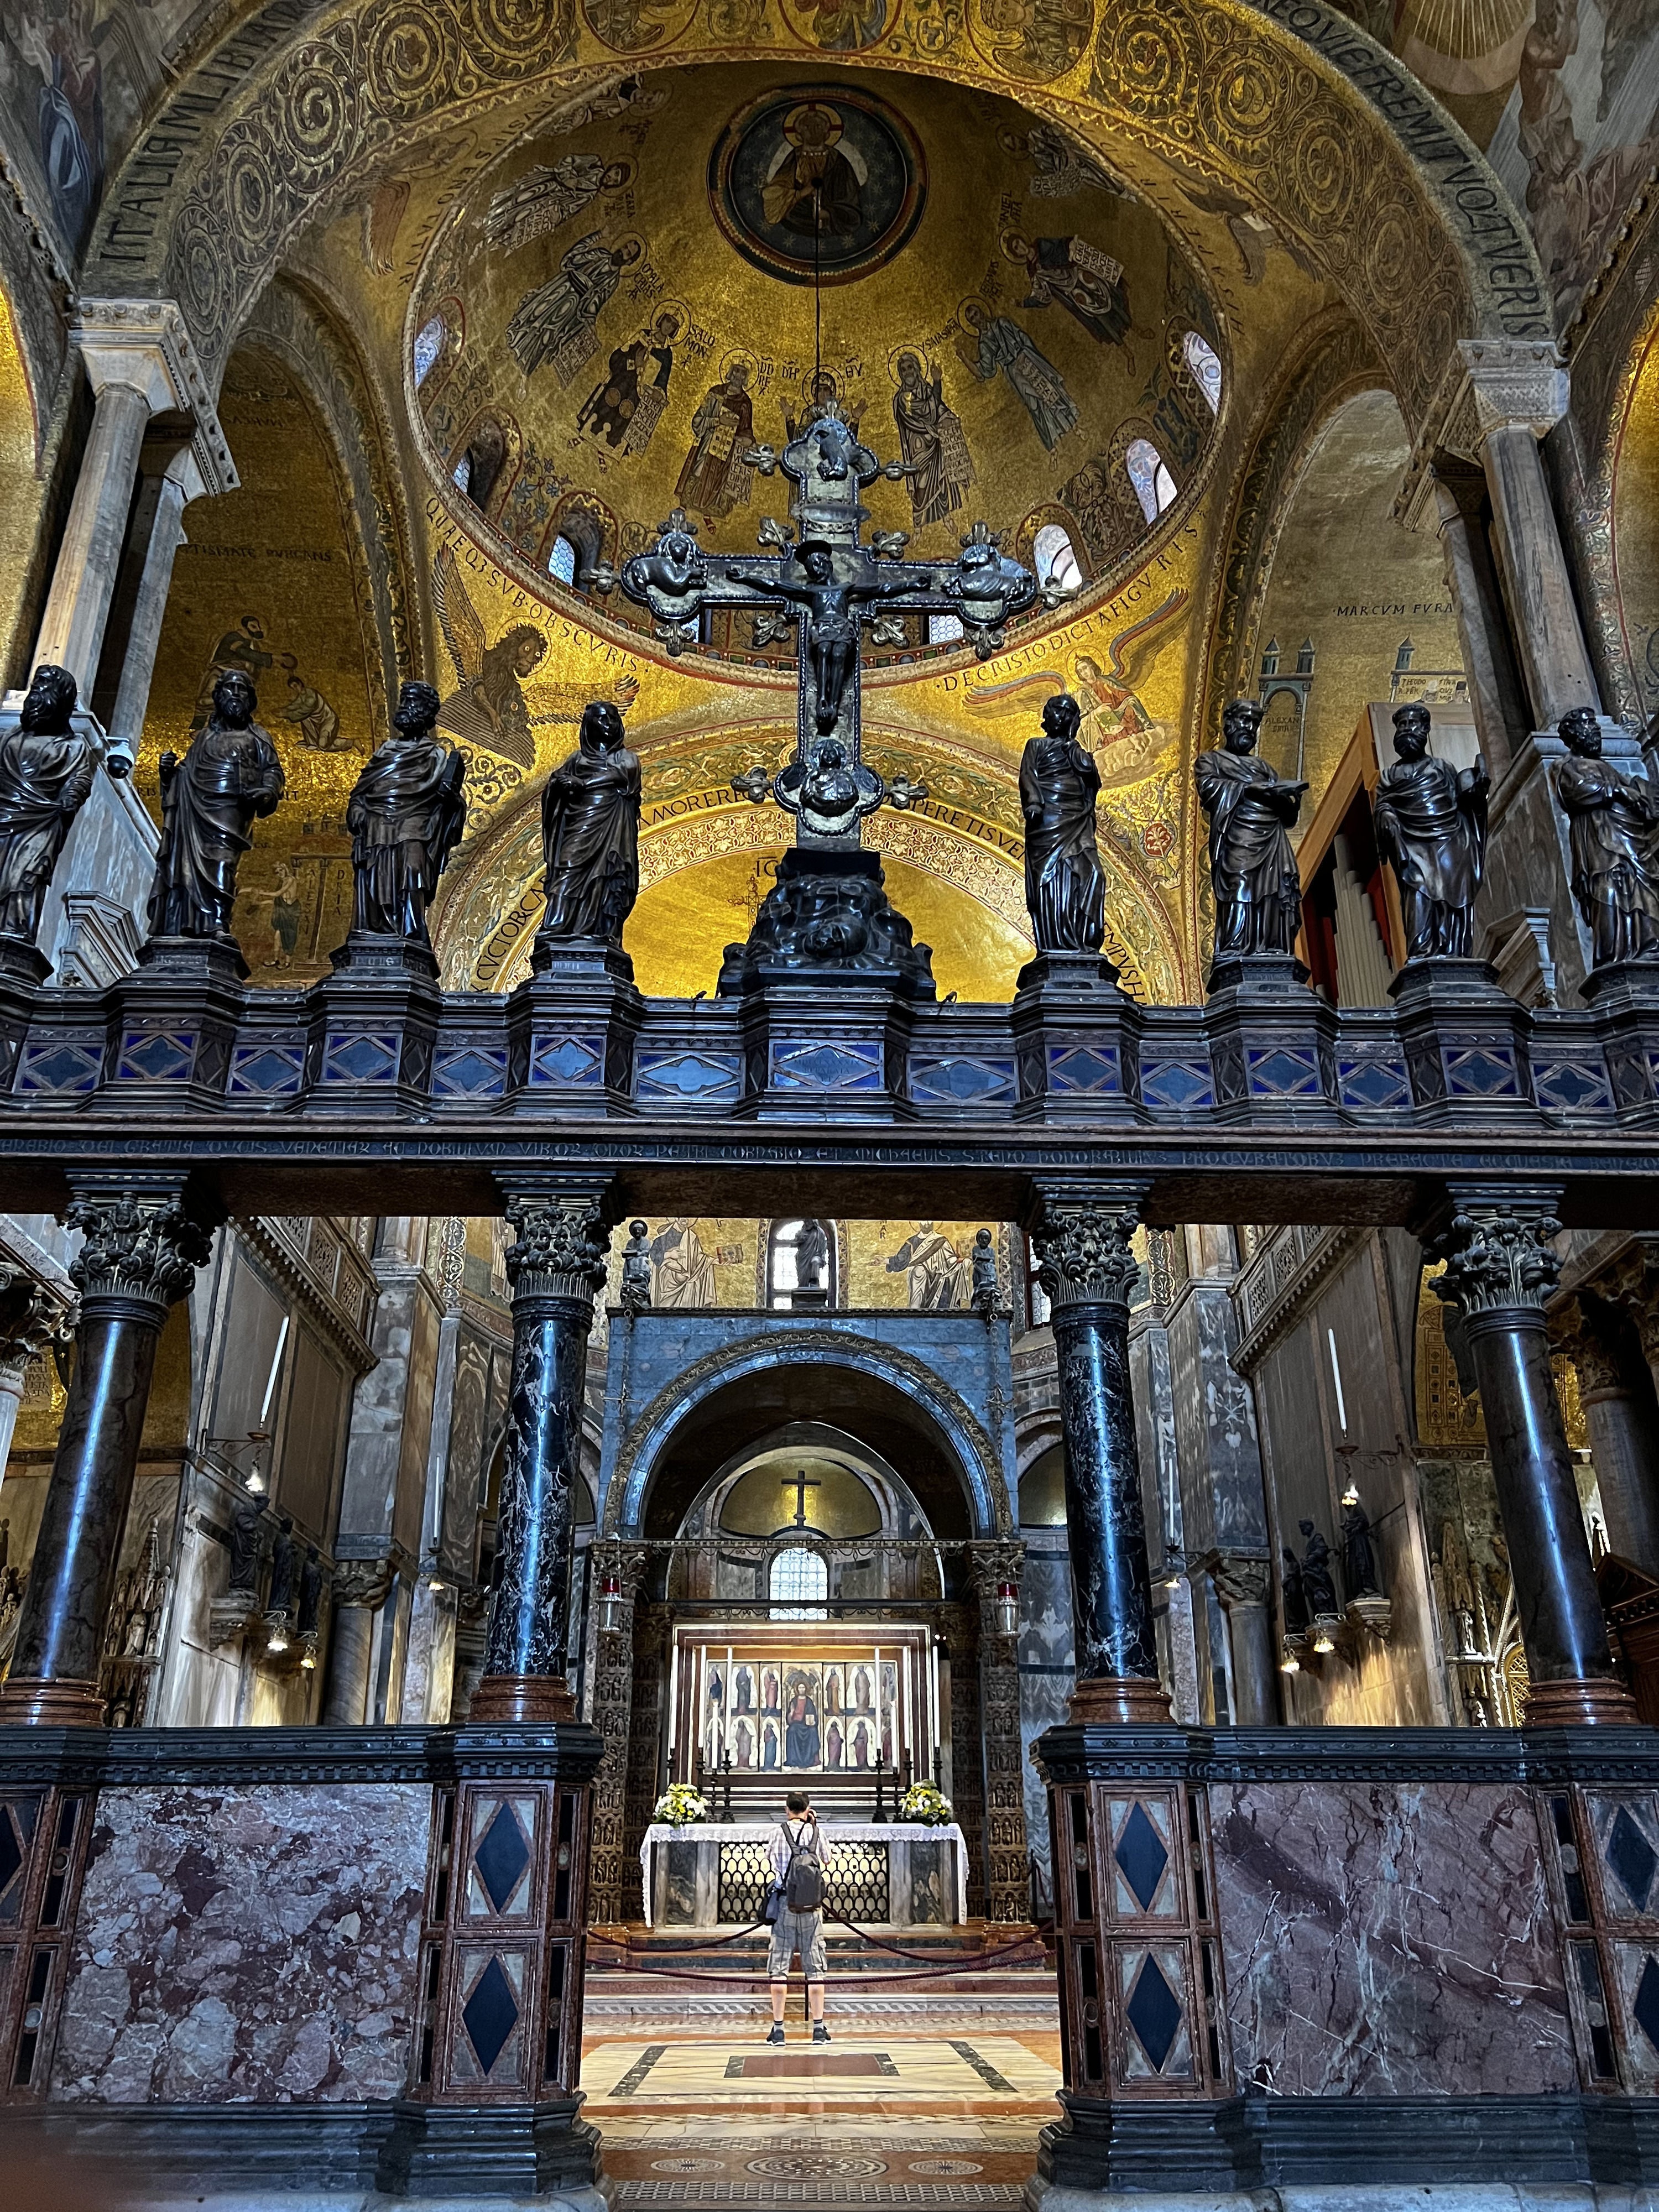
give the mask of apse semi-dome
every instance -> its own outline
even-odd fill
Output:
[[[1089,591],[1144,554],[1200,466],[1225,398],[1225,349],[1216,309],[1159,218],[1061,130],[998,96],[932,80],[880,73],[718,65],[643,77],[630,99],[549,118],[486,170],[453,210],[429,247],[410,305],[407,391],[434,495],[514,576],[555,603],[574,592],[611,622],[648,623],[617,592],[599,599],[594,576],[648,543],[672,509],[684,509],[708,548],[750,550],[763,516],[784,514],[787,486],[744,459],[758,443],[782,447],[817,397],[836,398],[879,456],[905,470],[867,494],[874,527],[907,532],[918,554],[947,556],[981,516],[1024,559]],[[750,614],[713,617],[698,641],[703,652],[751,664],[792,655],[788,643],[756,649]],[[902,657],[952,649],[959,634],[948,617],[909,617]]]

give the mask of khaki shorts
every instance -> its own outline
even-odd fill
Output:
[[[794,1954],[799,1950],[807,1981],[823,1982],[826,1978],[827,1966],[821,1911],[797,1914],[785,1908],[773,1925],[769,1962],[769,1979],[787,1979]]]

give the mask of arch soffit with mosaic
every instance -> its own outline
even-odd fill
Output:
[[[899,1348],[855,1334],[818,1328],[785,1335],[758,1334],[740,1338],[689,1364],[651,1401],[624,1436],[606,1489],[600,1533],[607,1538],[638,1534],[645,1499],[658,1465],[675,1431],[694,1410],[721,1389],[763,1370],[782,1365],[841,1366],[902,1386],[935,1426],[961,1474],[975,1540],[1012,1534],[1014,1526],[1006,1481],[989,1435],[967,1404],[924,1362]]]
[[[904,1],[880,48],[836,55],[836,64],[933,75],[1000,92],[1073,128],[1124,172],[1195,172],[1241,191],[1320,268],[1373,333],[1409,422],[1421,422],[1464,336],[1551,337],[1548,297],[1530,238],[1496,173],[1407,69],[1322,0],[1138,0],[1110,15],[1062,76],[1039,83],[975,54],[965,30],[929,51],[933,13]],[[748,36],[719,41],[694,21],[669,50],[623,56],[603,47],[568,1],[520,24],[498,0],[352,0],[295,44],[293,0],[282,0],[232,34],[251,61],[239,92],[214,103],[222,123],[205,138],[200,90],[187,78],[108,188],[83,278],[88,290],[132,293],[150,283],[179,300],[206,356],[217,365],[291,235],[341,198],[371,168],[469,113],[500,112],[502,100],[580,93],[640,70],[724,59],[799,61],[811,48],[763,40],[764,0],[751,0]],[[223,46],[198,66],[208,79],[223,69]]]

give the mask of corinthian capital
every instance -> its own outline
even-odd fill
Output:
[[[1623,1384],[1623,1372],[1616,1345],[1607,1340],[1604,1322],[1598,1322],[1593,1302],[1574,1297],[1550,1315],[1549,1333],[1553,1346],[1567,1356],[1577,1372],[1582,1391],[1587,1394],[1616,1390]]]
[[[1429,1252],[1446,1264],[1431,1287],[1467,1319],[1493,1311],[1528,1308],[1541,1310],[1556,1285],[1562,1264],[1550,1245],[1562,1227],[1551,1207],[1555,1193],[1500,1197],[1453,1190],[1451,1218],[1425,1244]]]
[[[22,1267],[0,1262],[0,1365],[14,1366],[32,1358],[44,1356],[55,1343],[66,1344],[72,1339],[76,1315],[76,1307]]]
[[[120,1184],[76,1184],[70,1204],[61,1217],[66,1226],[83,1231],[85,1241],[67,1270],[82,1297],[125,1297],[166,1308],[189,1292],[197,1270],[209,1257],[212,1224],[198,1207],[187,1204],[183,1178],[137,1174],[122,1177]]]
[[[1218,1597],[1226,1611],[1267,1606],[1271,1590],[1271,1569],[1267,1558],[1249,1554],[1218,1553],[1211,1565]]]
[[[505,1262],[514,1297],[562,1297],[587,1304],[605,1283],[610,1229],[617,1216],[607,1186],[589,1183],[578,1188],[538,1187],[513,1191],[504,1210],[516,1239],[505,1254]]]
[[[1090,1304],[1127,1306],[1140,1273],[1130,1244],[1139,1222],[1138,1191],[1111,1189],[1091,1196],[1046,1195],[1041,1221],[1031,1235],[1038,1261],[1038,1278],[1054,1310]]]

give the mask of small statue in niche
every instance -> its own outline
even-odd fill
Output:
[[[1065,692],[1049,698],[1042,711],[1042,733],[1029,741],[1021,757],[1019,795],[1025,830],[1025,890],[1036,945],[1040,951],[1097,952],[1104,940],[1105,881],[1096,841],[1096,803],[1100,787],[1098,769],[1077,737],[1082,713],[1076,699]]]
[[[1310,1615],[1304,1583],[1302,1565],[1290,1548],[1282,1549],[1281,1583],[1285,1633],[1289,1637],[1305,1636],[1310,1626]]]
[[[1215,901],[1215,957],[1261,954],[1292,956],[1300,921],[1301,898],[1298,870],[1287,833],[1297,819],[1306,782],[1285,781],[1254,751],[1264,709],[1255,700],[1230,702],[1223,714],[1223,746],[1200,753],[1194,775],[1198,798],[1209,819],[1209,855]]]
[[[829,1259],[829,1245],[827,1235],[820,1221],[815,1218],[804,1221],[797,1248],[796,1271],[798,1291],[823,1293],[824,1288],[823,1278]]]
[[[260,1555],[259,1510],[252,1499],[245,1498],[239,1503],[231,1520],[229,1589],[234,1594],[252,1595],[256,1589]]]
[[[1557,793],[1570,825],[1571,890],[1593,942],[1593,967],[1597,969],[1614,963],[1659,957],[1659,796],[1645,781],[1626,776],[1601,758],[1601,734],[1595,714],[1583,708],[1572,709],[1559,721],[1558,733],[1571,756],[1558,770]]]
[[[998,1308],[1000,1288],[997,1261],[992,1233],[988,1228],[981,1228],[976,1233],[971,1254],[971,1288],[969,1303],[972,1310],[987,1321],[994,1319]]]
[[[1431,715],[1427,707],[1414,702],[1397,708],[1393,718],[1396,760],[1381,775],[1373,803],[1378,848],[1397,877],[1407,943],[1407,959],[1470,957],[1474,902],[1483,876],[1490,778],[1481,758],[1462,772],[1430,754]]]
[[[213,687],[213,713],[181,758],[168,750],[160,761],[162,821],[160,853],[149,906],[150,936],[216,940],[234,945],[231,926],[239,860],[251,847],[252,822],[273,813],[284,793],[283,772],[270,735],[253,720],[258,698],[251,678],[239,670],[222,673]]]
[[[292,1517],[284,1513],[278,1516],[278,1532],[272,1545],[270,1587],[265,1610],[271,1614],[288,1613],[293,1607],[298,1549],[292,1534]]]
[[[625,746],[623,716],[614,702],[597,701],[585,708],[578,747],[551,776],[544,794],[542,820],[544,854],[546,912],[538,934],[556,939],[583,939],[617,942],[639,889],[638,836],[641,802],[641,769],[637,756]]]
[[[1368,1516],[1357,1501],[1343,1509],[1342,1521],[1344,1583],[1350,1599],[1381,1595],[1377,1577],[1375,1553]]]
[[[296,1630],[302,1635],[315,1632],[318,1629],[321,1593],[324,1577],[318,1549],[314,1543],[307,1547],[305,1559],[300,1570]]]
[[[619,1303],[630,1314],[650,1310],[653,1301],[653,1285],[647,1224],[641,1218],[629,1223],[629,1235],[623,1249]]]
[[[1303,1587],[1306,1605],[1313,1616],[1334,1615],[1339,1611],[1328,1543],[1310,1519],[1302,1519],[1297,1525],[1306,1540],[1301,1565]]]
[[[359,776],[348,802],[346,822],[352,841],[354,878],[354,930],[428,944],[427,912],[440,877],[465,829],[465,757],[434,733],[441,702],[437,691],[423,682],[404,682],[392,720],[393,734],[374,753]]]
[[[96,763],[92,746],[70,726],[77,695],[75,678],[61,667],[46,663],[37,669],[21,709],[17,726],[0,738],[0,935],[35,945],[46,892],[72,823],[91,790]]]

